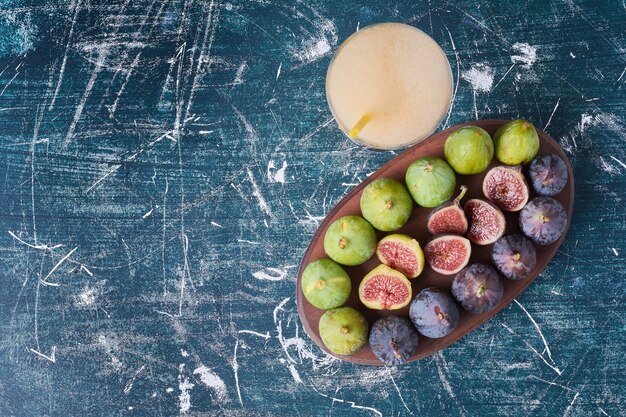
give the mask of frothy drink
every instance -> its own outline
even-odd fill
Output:
[[[452,93],[452,79],[448,60],[436,42],[423,32],[411,26],[398,23],[382,23],[363,28],[348,38],[338,49],[329,67],[326,80],[326,92],[331,110],[340,128],[353,139],[371,148],[384,149],[396,149],[416,143],[434,131],[450,108]]]

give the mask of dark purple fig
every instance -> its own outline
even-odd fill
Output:
[[[550,153],[549,155],[537,156],[530,164],[528,173],[531,184],[535,192],[540,195],[551,196],[558,194],[564,189],[568,179],[568,173],[566,163],[558,156]]]
[[[418,344],[418,333],[410,320],[404,317],[393,316],[389,316],[378,319],[371,328],[369,339],[370,346],[372,351],[379,360],[386,365],[393,366],[399,365],[405,363],[416,351]]]
[[[409,313],[411,320],[419,333],[430,338],[438,338],[443,337],[451,333],[458,324],[460,315],[458,308],[453,299],[447,294],[437,288],[431,287],[424,289],[417,294],[413,300],[410,307]]]
[[[461,236],[449,235],[445,235],[434,238],[428,242],[424,249],[424,255],[427,262],[434,271],[446,275],[451,275],[456,273],[466,266],[469,261],[471,253],[471,245],[469,240]]]
[[[544,245],[550,244],[558,240],[562,235],[566,227],[568,219],[566,211],[560,203],[552,197],[541,196],[535,198],[528,203],[520,213],[519,220],[520,227],[523,233],[537,244]]]
[[[477,263],[469,266],[457,274],[453,281],[451,289],[453,296],[461,305],[466,310],[475,313],[482,313],[490,311],[496,306],[503,296],[503,285],[499,274],[492,266],[485,264]]]
[[[527,202],[529,197],[529,192],[527,184],[520,167],[500,166],[491,169],[486,175],[483,180],[483,195],[501,209],[505,211],[514,212],[521,210]]]
[[[468,223],[464,213],[460,205],[460,201],[467,191],[467,186],[461,186],[459,195],[451,202],[445,203],[438,208],[432,211],[429,216],[427,222],[427,230],[432,235],[445,234],[449,233],[462,235],[467,231]]]
[[[469,229],[466,235],[470,241],[478,245],[487,245],[493,243],[501,237],[504,233],[506,225],[503,213],[494,205],[486,201],[478,199],[471,199],[466,202],[464,207],[465,213],[469,221]]]
[[[526,278],[536,265],[536,251],[531,241],[519,234],[504,236],[495,243],[492,249],[491,257],[494,264],[504,277],[514,280],[520,280]]]

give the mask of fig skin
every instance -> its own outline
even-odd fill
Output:
[[[359,286],[358,292],[359,298],[366,308],[377,310],[396,310],[405,307],[411,301],[412,293],[411,283],[402,273],[385,265],[379,265],[367,274],[362,280]]]
[[[427,220],[427,230],[431,235],[448,234],[464,234],[467,230],[468,226],[468,222],[464,212],[459,203],[467,191],[467,187],[463,185],[460,188],[460,194],[451,202],[445,203],[431,212]],[[443,221],[443,224],[437,224],[438,221]]]
[[[528,175],[533,189],[537,194],[545,196],[552,196],[561,192],[567,183],[568,179],[568,173],[566,164],[558,155],[553,154],[538,156],[529,164]]]
[[[319,330],[320,336],[324,344],[329,350],[338,355],[347,355],[356,353],[367,341],[369,325],[364,316],[358,311],[351,307],[341,307],[326,311],[320,318],[319,323]]]
[[[542,196],[535,198],[528,203],[520,213],[519,220],[519,224],[522,232],[534,242],[541,245],[548,245],[557,241],[562,235],[567,225],[568,219],[566,211],[560,203],[552,197]]]
[[[424,157],[413,162],[406,171],[405,180],[408,190],[415,202],[422,207],[430,208],[438,206],[450,199],[454,191],[456,184],[456,175],[448,163],[442,159],[437,157]]]
[[[330,259],[324,258],[311,262],[305,269],[302,275],[301,284],[303,294],[308,301],[317,308],[325,310],[335,308],[344,304],[348,299],[351,293],[352,286],[350,277],[342,267]]]
[[[498,240],[504,234],[506,227],[505,217],[498,207],[489,202],[478,199],[471,199],[466,202],[464,208],[465,213],[469,221],[469,229],[466,235],[470,241],[478,245],[486,245],[491,244]]]
[[[456,173],[463,175],[471,175],[483,172],[490,164],[494,155],[494,145],[490,135],[482,128],[475,126],[464,126],[451,133],[446,140],[444,147],[445,158]]]
[[[409,219],[411,215],[413,207],[413,201],[407,189],[403,184],[391,178],[380,178],[373,181],[365,187],[361,195],[360,202],[360,206],[363,217],[375,228],[381,231],[393,231],[403,226]]]
[[[458,272],[468,264],[471,254],[471,245],[469,240],[463,237],[454,235],[442,235],[434,238],[425,245],[424,252],[426,261],[434,271],[444,275],[452,275]]]
[[[408,278],[416,278],[422,273],[425,264],[424,255],[418,241],[408,235],[400,234],[391,234],[380,240],[377,246],[376,254],[381,263],[401,272]]]
[[[440,338],[449,334],[455,329],[459,322],[460,314],[457,306],[452,297],[435,287],[431,287],[424,289],[417,294],[411,304],[409,312],[411,320],[419,333],[430,338]]]
[[[451,289],[453,296],[462,307],[466,310],[475,313],[483,313],[493,310],[502,298],[503,294],[503,285],[499,274],[494,268],[489,265],[480,263],[475,263],[464,269],[456,275],[453,281]]]
[[[379,319],[372,325],[369,338],[370,347],[375,356],[384,364],[390,366],[396,366],[407,362],[417,350],[418,342],[418,333],[410,320],[404,317],[394,316],[387,316]]]
[[[343,216],[331,224],[327,230],[324,239],[324,248],[327,255],[336,262],[343,265],[353,266],[361,264],[367,261],[375,252],[377,243],[376,234],[372,226],[363,218],[359,216]]]
[[[502,210],[512,212],[516,212],[522,209],[528,201],[529,195],[529,191],[527,183],[521,172],[521,167],[497,166],[488,171],[484,178],[482,187],[484,196],[491,201]]]
[[[514,234],[505,236],[498,240],[494,245],[492,249],[491,256],[492,262],[504,277],[513,280],[520,280],[526,278],[534,268],[536,264],[536,251],[532,242],[521,234]]]
[[[496,131],[493,137],[496,158],[503,164],[514,165],[527,164],[536,156],[539,149],[540,144],[538,135],[534,126],[527,120],[520,119],[511,121],[503,125]]]

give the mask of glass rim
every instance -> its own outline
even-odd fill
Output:
[[[332,115],[340,130],[347,139],[355,144],[369,149],[383,151],[392,151],[407,148],[418,143],[432,135],[439,127],[446,116],[450,112],[453,102],[455,83],[450,62],[445,52],[439,44],[434,38],[422,30],[414,26],[400,22],[377,22],[359,29],[346,38],[334,52],[326,72],[325,83],[325,91],[327,103]],[[399,146],[389,147],[381,147],[359,139],[358,136],[352,139],[349,135],[350,128],[343,125],[338,119],[328,94],[328,77],[331,68],[337,56],[348,41],[357,35],[362,31],[371,29],[382,25],[396,25],[410,28],[421,33],[433,41],[443,56],[447,64],[451,87],[450,94],[445,110],[435,124],[432,130],[427,133]]]

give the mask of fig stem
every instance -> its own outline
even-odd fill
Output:
[[[546,216],[543,216],[542,219],[544,223],[546,223],[550,221],[551,220],[550,217]]]
[[[340,331],[343,334],[347,334],[349,331],[349,327],[344,325],[345,326],[341,326]]]
[[[386,203],[386,207],[387,209],[391,209],[394,205],[392,200],[388,200]]]
[[[463,198],[466,193],[468,189],[468,187],[464,185],[461,185],[460,188],[460,192],[458,196],[454,199],[454,204],[459,207],[461,199]]]
[[[325,282],[322,280],[320,279],[316,281],[315,285],[316,289],[320,290],[325,287]]]
[[[433,166],[429,161],[424,167],[424,171],[427,172],[431,172],[433,170]]]
[[[402,356],[399,351],[397,342],[396,341],[392,339],[390,344],[392,351],[394,355],[397,359],[401,359],[402,357]]]
[[[347,246],[347,242],[342,238],[343,239],[340,239],[338,244],[339,248],[343,249]]]
[[[516,261],[518,261],[520,259],[521,255],[519,252],[514,252],[513,256],[513,260]]]

